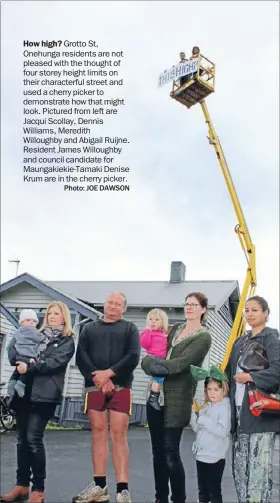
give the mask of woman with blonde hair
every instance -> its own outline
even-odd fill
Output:
[[[20,398],[15,394],[11,406],[16,412],[17,436],[17,477],[16,486],[9,492],[0,497],[2,501],[10,502],[28,498],[28,503],[43,503],[45,486],[46,470],[46,459],[43,441],[44,431],[49,420],[53,417],[56,406],[61,402],[66,368],[74,353],[75,347],[69,309],[63,302],[53,301],[47,308],[41,332],[46,337],[40,344],[37,357],[34,363],[29,364],[17,361],[15,343],[13,338],[8,348],[8,355],[11,366],[16,366],[19,374],[26,374],[26,388],[24,397]],[[29,494],[31,475],[32,473],[32,490]]]

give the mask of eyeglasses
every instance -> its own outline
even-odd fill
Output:
[[[194,303],[189,304],[191,303],[185,303],[185,307],[186,307],[194,308],[200,306],[200,304],[198,303],[194,304]]]

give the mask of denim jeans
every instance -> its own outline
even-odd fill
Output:
[[[43,441],[44,432],[49,419],[53,417],[55,409],[55,404],[44,403],[32,404],[26,400],[25,406],[16,410],[17,442],[17,485],[29,487],[32,473],[33,491],[44,491],[44,484],[46,476],[46,459]]]

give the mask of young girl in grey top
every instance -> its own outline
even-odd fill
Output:
[[[229,390],[226,375],[216,367],[213,364],[209,371],[198,367],[191,366],[191,373],[196,380],[206,379],[204,385],[206,402],[204,407],[200,410],[197,421],[197,425],[196,440],[193,445],[193,452],[196,459],[199,496],[199,502],[204,503],[222,503],[221,483],[224,469],[226,456],[230,443],[231,411],[229,399],[227,395]]]

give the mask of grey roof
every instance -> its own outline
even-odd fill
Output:
[[[230,296],[233,301],[239,301],[239,289],[237,281],[187,281],[180,283],[171,283],[167,281],[63,281],[48,281],[47,284],[56,289],[81,300],[92,304],[99,305],[103,304],[106,297],[110,292],[117,291],[123,292],[127,298],[128,306],[149,307],[182,307],[186,295],[194,291],[203,293],[208,297],[209,307],[213,307],[219,309]]]

